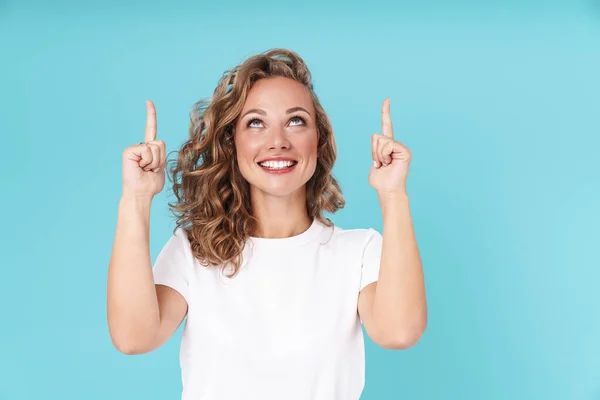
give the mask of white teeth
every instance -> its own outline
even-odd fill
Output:
[[[259,163],[262,166],[271,169],[280,169],[287,168],[293,165],[295,163],[292,161],[267,161]]]

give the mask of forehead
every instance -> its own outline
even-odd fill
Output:
[[[278,77],[261,79],[255,83],[248,94],[244,104],[243,110],[254,108],[259,108],[267,110],[284,110],[296,106],[301,106],[310,110],[312,109],[312,101],[308,89],[300,83],[290,78]]]

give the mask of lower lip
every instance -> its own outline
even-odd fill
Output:
[[[260,168],[264,171],[271,174],[283,174],[291,172],[295,167],[298,164],[296,163],[291,166],[286,168],[280,169],[270,169],[259,165]]]

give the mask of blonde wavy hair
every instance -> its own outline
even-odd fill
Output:
[[[180,148],[169,172],[176,201],[168,204],[176,218],[177,229],[183,228],[190,242],[193,255],[203,266],[230,266],[233,270],[229,277],[236,275],[242,262],[242,252],[247,239],[255,232],[257,220],[252,214],[249,185],[239,170],[234,142],[234,128],[248,94],[256,81],[273,77],[286,77],[301,83],[309,90],[315,110],[318,139],[318,158],[315,172],[306,185],[306,206],[309,217],[331,226],[331,221],[323,216],[324,211],[334,213],[345,205],[340,186],[332,174],[337,151],[332,126],[314,90],[310,71],[301,57],[295,52],[284,49],[273,49],[248,58],[241,64],[223,74],[211,98],[201,100],[195,103],[190,115],[189,138]]]

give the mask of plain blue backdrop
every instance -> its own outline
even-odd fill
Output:
[[[221,74],[250,55],[278,46],[298,51],[312,70],[316,90],[331,118],[340,150],[335,172],[343,187],[348,206],[332,218],[343,228],[373,227],[381,231],[381,217],[376,196],[367,181],[370,160],[370,134],[380,130],[380,102],[389,95],[396,137],[414,152],[408,184],[413,217],[425,269],[430,323],[419,344],[407,351],[384,351],[367,339],[367,379],[363,399],[600,399],[600,3],[596,1],[511,1],[499,3],[423,1],[348,3],[262,1],[242,2],[45,2],[0,0],[0,123],[2,166],[1,178],[0,399],[177,399],[181,389],[178,352],[181,329],[164,347],[149,355],[123,356],[112,347],[105,318],[106,280],[121,188],[121,151],[144,138],[145,99],[154,99],[158,114],[158,135],[172,152],[186,139],[192,103],[211,94]],[[151,249],[153,261],[172,232],[173,222],[166,204],[172,197],[169,186],[154,200],[151,221]]]

